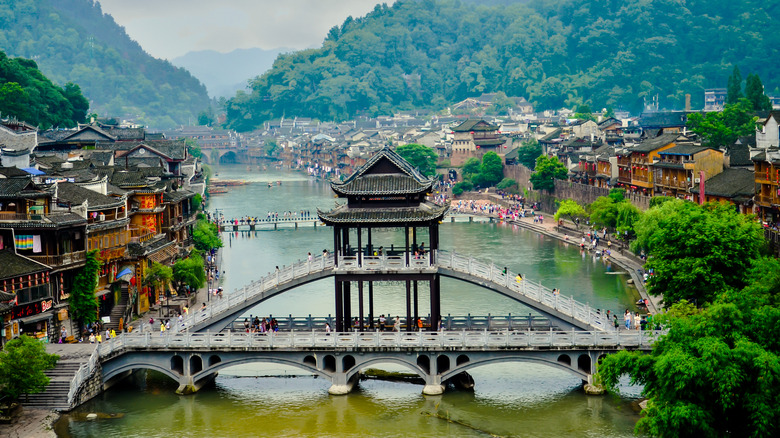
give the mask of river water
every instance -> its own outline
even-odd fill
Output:
[[[173,394],[177,385],[163,376],[150,373],[146,383],[116,386],[66,416],[56,425],[57,436],[102,437],[374,436],[435,436],[630,437],[638,417],[635,406],[638,389],[624,386],[621,396],[590,397],[581,392],[579,379],[563,371],[536,364],[519,362],[491,365],[470,370],[475,382],[475,392],[450,391],[439,397],[422,397],[420,385],[371,380],[362,381],[349,396],[329,396],[327,381],[304,374],[298,369],[258,363],[227,368],[217,378],[214,385],[188,397]],[[442,249],[468,254],[524,274],[530,280],[561,289],[562,293],[598,308],[621,312],[639,298],[635,289],[625,286],[626,274],[572,245],[507,224],[446,222],[440,228]],[[220,179],[242,179],[252,182],[211,198],[209,210],[219,209],[226,217],[265,216],[269,212],[331,210],[335,200],[328,185],[301,174],[272,169],[264,171],[237,165],[215,167]],[[281,266],[333,247],[332,229],[308,225],[223,234],[222,269],[226,270],[221,283],[227,293]],[[451,279],[442,278],[442,315],[528,314],[528,308],[495,293]],[[281,295],[247,312],[261,315],[324,316],[334,312],[333,281],[322,280]],[[378,284],[374,289],[375,314],[404,315],[403,286],[395,283]],[[374,246],[403,242],[402,232],[389,230],[373,232]],[[89,422],[82,419],[87,412],[119,414],[117,418]],[[427,287],[420,287],[420,314],[427,314]],[[403,371],[390,363],[384,369]],[[429,242],[423,233],[417,239]]]

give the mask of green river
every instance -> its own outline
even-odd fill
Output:
[[[546,366],[524,362],[511,362],[471,369],[475,382],[474,392],[450,391],[439,397],[422,396],[420,385],[366,379],[348,396],[331,396],[327,393],[330,383],[292,368],[260,363],[227,368],[216,378],[215,385],[190,396],[175,396],[176,384],[160,374],[149,373],[146,382],[118,385],[62,418],[55,427],[58,437],[211,437],[296,436],[317,437],[412,436],[630,437],[639,415],[636,406],[639,388],[623,386],[621,396],[586,397],[580,388],[581,381],[572,375]],[[626,274],[572,245],[507,224],[446,222],[440,228],[442,249],[468,254],[510,269],[594,307],[622,312],[639,298],[635,289],[626,286]],[[282,212],[333,208],[335,199],[328,185],[302,174],[272,169],[265,171],[239,165],[215,167],[220,179],[243,179],[252,183],[229,188],[229,193],[211,197],[209,210],[219,209],[226,217],[265,216],[269,211]],[[260,229],[256,231],[223,233],[222,269],[226,272],[221,283],[227,293],[281,266],[333,247],[332,229],[302,225],[297,229],[287,227]],[[526,307],[492,292],[451,279],[442,278],[442,315],[528,314]],[[335,309],[332,280],[322,280],[281,295],[246,313],[263,315],[325,316]],[[375,312],[393,315],[405,313],[401,285],[388,283],[374,287]],[[384,229],[373,233],[374,247],[403,242],[402,232]],[[85,421],[84,416],[91,412],[115,414],[117,418]],[[427,286],[421,285],[420,314],[427,314]],[[386,370],[405,371],[396,365],[388,364]],[[417,239],[428,242],[424,234]]]

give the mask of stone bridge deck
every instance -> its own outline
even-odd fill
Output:
[[[175,327],[175,331],[185,330],[194,331],[222,331],[245,312],[263,301],[305,284],[328,277],[336,275],[370,276],[386,274],[388,279],[397,274],[428,274],[437,273],[486,288],[522,303],[549,319],[557,328],[567,329],[613,331],[614,327],[605,315],[585,304],[566,296],[553,294],[551,290],[527,279],[517,280],[517,274],[510,271],[504,273],[503,268],[452,252],[439,251],[434,254],[435,264],[430,258],[430,253],[417,257],[403,253],[390,256],[355,256],[339,257],[337,267],[332,255],[314,257],[311,261],[303,260],[270,274],[242,288],[226,294],[223,299],[213,301],[203,310],[190,312],[180,326]]]
[[[202,385],[214,378],[219,370],[236,365],[255,362],[269,362],[296,367],[332,381],[331,394],[345,394],[350,391],[361,369],[380,363],[395,363],[406,367],[426,381],[425,394],[441,394],[443,382],[471,368],[492,363],[519,361],[545,364],[568,372],[583,380],[589,381],[601,356],[621,349],[648,350],[660,333],[637,331],[547,331],[445,332],[350,332],[346,333],[294,332],[269,334],[251,333],[140,333],[124,334],[100,345],[97,352],[104,383],[138,369],[154,369],[179,382],[179,393],[196,392]]]

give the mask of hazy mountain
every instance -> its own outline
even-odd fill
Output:
[[[274,61],[280,53],[292,51],[291,49],[279,48],[268,50],[257,48],[239,49],[226,53],[221,53],[213,50],[193,51],[170,61],[175,65],[187,69],[207,87],[209,95],[213,98],[222,96],[229,97],[235,95],[236,91],[246,89],[248,80],[270,69]]]

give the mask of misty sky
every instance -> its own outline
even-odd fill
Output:
[[[296,49],[319,46],[330,28],[343,23],[347,16],[359,17],[372,10],[379,1],[375,0],[100,0],[102,10],[111,15],[118,24],[125,27],[130,37],[135,40],[151,55],[159,58],[172,59],[191,51],[202,50],[216,50],[220,52],[229,52],[238,48],[254,48],[270,49],[281,47]],[[385,0],[389,5],[393,0]]]

